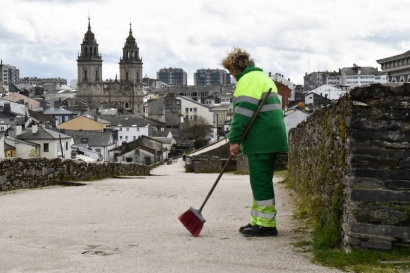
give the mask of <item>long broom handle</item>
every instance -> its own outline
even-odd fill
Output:
[[[243,140],[244,140],[254,121],[261,110],[261,109],[265,103],[270,94],[272,90],[272,88],[270,88],[259,104],[257,109],[254,113],[251,120],[241,138],[238,144],[241,144]],[[222,169],[212,187],[201,206],[199,210],[199,212],[201,212],[214,190],[227,167],[234,156],[230,155],[227,161],[224,165],[223,169]]]

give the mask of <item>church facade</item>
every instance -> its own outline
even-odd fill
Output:
[[[90,17],[88,20],[88,29],[84,36],[81,46],[81,52],[78,56],[77,61],[77,93],[76,97],[92,106],[99,106],[103,104],[113,105],[118,107],[127,109],[136,114],[143,114],[143,97],[142,78],[143,62],[139,55],[139,49],[132,32],[131,23],[128,37],[126,39],[119,62],[119,80],[116,75],[114,80],[103,80],[102,74],[103,64],[103,60],[99,50],[99,46],[94,34],[91,30]]]

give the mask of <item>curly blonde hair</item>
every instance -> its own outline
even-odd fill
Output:
[[[254,60],[250,57],[250,53],[242,49],[237,47],[233,47],[226,57],[222,60],[221,65],[225,68],[230,71],[234,71],[239,73],[245,70],[245,68],[251,65],[255,65]]]

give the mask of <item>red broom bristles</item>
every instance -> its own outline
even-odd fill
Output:
[[[203,227],[205,220],[202,216],[200,212],[200,211],[194,209],[194,208],[190,207],[190,209],[185,212],[178,217],[178,218],[181,222],[186,228],[194,237],[198,237]]]

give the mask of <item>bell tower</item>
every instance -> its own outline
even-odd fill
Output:
[[[137,45],[136,40],[132,33],[131,22],[130,25],[129,35],[126,39],[123,49],[123,53],[119,63],[120,69],[120,81],[128,81],[133,83],[136,85],[142,84],[142,68],[143,64],[142,59],[139,55],[139,49]]]
[[[77,59],[77,70],[78,84],[77,97],[85,99],[91,102],[95,100],[94,96],[102,95],[103,93],[102,65],[103,60],[99,51],[98,44],[94,34],[91,30],[90,17],[88,17],[88,29],[84,36],[81,46],[81,51]]]

